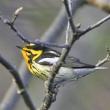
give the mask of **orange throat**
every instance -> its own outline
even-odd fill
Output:
[[[43,51],[41,50],[33,50],[25,48],[22,49],[22,54],[25,61],[28,67],[28,68],[32,74],[31,68],[29,67],[31,67],[31,63],[28,61],[30,61],[30,57],[32,61],[36,60],[38,58],[42,55]],[[28,50],[35,56],[31,57],[31,54],[28,53],[24,50]]]

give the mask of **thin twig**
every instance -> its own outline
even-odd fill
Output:
[[[71,34],[70,26],[70,22],[68,21],[67,25],[66,34],[66,40],[65,44],[68,44],[69,38],[69,34]],[[72,1],[70,0],[68,0],[69,10],[71,13],[72,16]]]
[[[15,10],[17,11],[15,11],[11,21],[11,24],[15,24],[14,23],[18,17],[20,13],[23,9],[23,7],[20,7]]]
[[[9,73],[13,76],[13,81],[15,81],[17,86],[18,86],[19,89],[18,92],[23,98],[25,103],[30,110],[35,110],[35,107],[27,91],[26,90],[24,85],[20,77],[18,71],[14,68],[13,64],[12,66],[10,62],[9,64],[9,60],[8,62],[1,54],[0,57],[0,62],[3,66],[4,64],[4,66],[8,71],[9,69]]]
[[[14,25],[15,21],[18,17],[18,16],[22,9],[22,7],[18,8],[14,13],[14,15],[12,19],[13,20],[6,19],[2,16],[0,16],[0,21],[1,19],[3,23],[8,25],[17,35],[19,37],[25,42],[30,43],[30,40],[26,39],[26,37],[22,34],[20,32]]]
[[[100,59],[96,65],[97,66],[101,66],[106,63],[110,61],[110,50],[108,48],[107,50],[107,54],[105,58],[101,60]]]
[[[69,5],[67,0],[63,0],[63,2],[65,6],[65,7],[68,17],[69,24],[71,25],[72,32],[75,33],[76,32],[76,28],[73,22],[72,17],[72,12],[69,11],[72,9],[69,9]]]
[[[66,45],[61,45],[50,43],[43,42],[37,39],[33,42],[29,40],[24,36],[23,37],[23,33],[22,35],[19,30],[16,28],[14,24],[16,19],[17,19],[17,18],[19,14],[17,14],[21,11],[22,7],[20,7],[20,8],[16,10],[14,16],[11,21],[8,19],[3,18],[3,16],[0,16],[0,20],[2,20],[4,24],[7,24],[17,35],[20,39],[27,43],[34,43],[38,45],[41,45],[49,47],[49,46],[53,47],[62,48],[68,48],[68,45],[64,44]]]
[[[94,29],[98,27],[110,19],[110,13],[109,15],[103,18],[94,24],[93,24],[89,26],[85,29],[80,32],[78,36],[80,37],[81,36]]]
[[[38,45],[39,45],[43,47],[50,47],[63,48],[68,48],[70,46],[66,44],[56,44],[48,42],[44,42],[37,39],[33,42],[30,42],[35,44]]]

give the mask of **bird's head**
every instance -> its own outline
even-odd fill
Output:
[[[28,65],[30,63],[41,56],[43,52],[44,48],[42,46],[32,43],[28,44],[27,43],[24,47],[18,46],[16,47],[20,49],[25,60]]]

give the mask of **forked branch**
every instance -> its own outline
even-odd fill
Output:
[[[69,39],[68,42],[65,43],[70,46],[67,47],[69,48],[66,48],[62,46],[60,47],[65,49],[62,50],[62,52],[59,60],[53,67],[53,71],[51,75],[51,76],[48,81],[46,91],[47,91],[43,102],[41,107],[40,110],[45,110],[49,109],[49,108],[53,102],[53,95],[54,97],[57,93],[55,95],[55,88],[53,88],[53,85],[54,79],[59,70],[62,65],[63,60],[64,61],[68,54],[70,50],[76,41],[77,40],[83,35],[94,29],[98,27],[105,22],[110,19],[110,15],[109,15],[96,23],[87,27],[87,28],[83,30],[79,30],[79,28],[75,27],[75,25],[72,19],[71,11],[70,11],[68,2],[67,0],[63,0],[65,1],[63,2],[65,6],[66,11],[68,16],[68,21],[70,24],[70,25],[72,32],[72,37],[69,38],[69,36],[68,37]],[[14,69],[12,65],[10,66],[9,62],[8,62],[1,56],[0,55],[0,60],[3,65],[9,70],[11,70],[10,73],[12,73],[13,76],[17,84],[20,89],[20,92],[24,99],[26,104],[28,105],[31,110],[35,110],[35,108],[33,104],[28,96],[28,93],[26,91],[17,71]],[[16,28],[14,24],[16,20],[17,19],[19,14],[22,9],[22,7],[19,8],[15,11],[14,16],[12,19],[12,20],[5,19],[3,16],[0,16],[0,20],[2,20],[4,24],[8,25],[17,35],[18,36],[24,41],[28,43],[30,43],[30,41],[26,39],[26,37],[21,34],[20,31]],[[106,58],[97,63],[96,66],[100,66],[109,61],[110,55],[110,54],[107,54]],[[47,43],[39,42],[44,45],[56,46],[54,45],[50,43],[51,44],[45,44]],[[16,77],[15,73],[17,73],[18,80]],[[27,98],[29,99],[25,99],[25,95]],[[20,83],[22,85],[19,85],[19,81]],[[28,100],[30,101],[27,101]]]
[[[61,53],[61,55],[58,62],[54,65],[52,70],[53,70],[50,77],[47,82],[46,92],[44,100],[40,108],[40,110],[48,110],[53,102],[53,96],[57,95],[57,92],[55,95],[56,90],[55,92],[55,88],[53,88],[53,85],[54,79],[59,70],[62,65],[63,60],[64,61],[68,54],[70,50],[76,41],[77,40],[83,35],[96,28],[97,27],[98,27],[106,21],[110,19],[110,15],[106,17],[94,24],[88,27],[87,29],[83,30],[77,30],[77,28],[76,28],[74,23],[73,22],[71,14],[68,3],[68,0],[64,0],[64,3],[66,11],[68,16],[68,20],[70,24],[71,29],[73,33],[72,32],[72,37],[69,38],[68,42],[68,44],[66,40],[66,44],[67,44],[71,47],[63,49]],[[99,64],[103,64],[103,60],[102,63]]]
[[[105,58],[101,60],[100,59],[96,65],[97,66],[101,66],[106,63],[109,62],[110,62],[110,49],[108,47],[107,50],[107,54]]]

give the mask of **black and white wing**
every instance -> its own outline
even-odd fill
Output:
[[[60,56],[60,53],[54,50],[47,50],[43,52],[42,56],[38,59],[37,58],[37,63],[43,65],[47,65],[51,66],[57,62]]]
[[[45,51],[44,52],[40,58],[38,60],[37,58],[37,63],[41,64],[42,65],[47,65],[51,66],[57,62],[61,54],[60,52],[50,49],[49,49]],[[62,64],[63,67],[76,68],[92,68],[96,66],[89,64],[81,62],[78,58],[74,57],[72,57],[68,56]]]
[[[77,68],[94,68],[96,66],[94,65],[88,64],[81,61],[77,58],[75,57],[67,57],[63,64],[61,65],[64,67]]]

